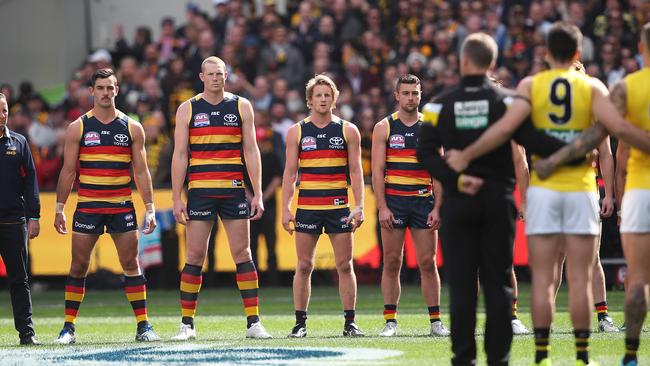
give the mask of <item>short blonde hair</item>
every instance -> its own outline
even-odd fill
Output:
[[[307,107],[311,109],[311,99],[313,95],[313,89],[318,85],[324,85],[329,86],[333,93],[333,98],[332,109],[336,104],[340,92],[331,78],[324,74],[319,74],[309,80],[306,85],[306,99]]]
[[[204,69],[204,65],[209,63],[211,64],[215,64],[220,65],[224,67],[225,70],[226,66],[226,65],[224,61],[218,57],[214,56],[210,56],[208,57],[202,61],[201,67],[201,71],[202,73]]]

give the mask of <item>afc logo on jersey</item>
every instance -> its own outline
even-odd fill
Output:
[[[199,113],[195,115],[194,120],[194,127],[202,127],[209,126],[210,122],[208,114],[204,113]]]
[[[91,132],[87,132],[84,136],[84,145],[89,146],[101,145],[101,140],[100,136],[97,132],[93,131],[89,131]]]
[[[404,149],[405,147],[405,137],[401,135],[397,134],[393,135],[391,135],[389,139],[389,147],[393,149]]]
[[[305,136],[301,141],[301,147],[303,151],[317,150],[317,142],[315,138],[311,136]]]

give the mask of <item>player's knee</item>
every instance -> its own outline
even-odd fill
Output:
[[[431,258],[426,258],[428,259],[423,259],[418,261],[418,263],[419,269],[422,275],[429,275],[427,276],[435,275],[436,271],[437,270],[435,261]]]
[[[71,265],[70,272],[70,276],[78,278],[85,277],[88,270],[89,265],[89,261],[87,260],[75,260]]]
[[[340,275],[344,275],[352,273],[353,268],[352,261],[351,259],[347,259],[345,260],[341,260],[336,262],[336,266],[338,274]]]
[[[299,260],[297,264],[296,272],[296,276],[297,275],[304,277],[309,277],[313,271],[314,267],[314,265],[312,261],[308,260]]]
[[[402,263],[402,258],[398,257],[384,257],[383,269],[385,273],[391,274],[395,274],[400,272]]]

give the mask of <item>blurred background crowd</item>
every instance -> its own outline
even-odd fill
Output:
[[[170,168],[176,108],[185,100],[202,91],[202,85],[198,77],[201,61],[212,54],[227,62],[229,75],[225,90],[250,98],[255,110],[255,120],[260,148],[273,175],[281,175],[284,151],[283,140],[289,126],[307,115],[303,86],[313,74],[326,73],[333,77],[341,92],[335,113],[357,124],[362,134],[364,173],[370,176],[370,145],[373,124],[394,110],[393,90],[395,78],[407,72],[422,78],[422,103],[459,81],[458,49],[464,38],[472,32],[485,31],[496,39],[500,52],[494,76],[510,88],[525,76],[545,69],[544,35],[553,21],[564,20],[576,24],[583,31],[582,60],[588,73],[610,85],[641,66],[637,48],[637,28],[650,20],[650,2],[639,0],[620,1],[612,0],[473,1],[399,0],[324,0],[286,1],[286,13],[279,13],[274,0],[263,0],[258,10],[254,2],[245,0],[213,0],[213,9],[204,9],[191,2],[186,4],[185,21],[180,25],[171,17],[160,20],[160,38],[154,39],[152,29],[141,25],[133,34],[124,34],[122,24],[114,24],[114,36],[117,41],[111,49],[97,49],[80,62],[67,83],[65,96],[60,102],[48,104],[27,79],[15,91],[6,83],[0,88],[10,101],[10,128],[26,136],[31,144],[42,191],[54,190],[62,163],[63,133],[66,125],[93,107],[93,101],[87,86],[92,73],[96,68],[113,67],[118,76],[120,92],[116,100],[118,108],[142,123],[145,129],[148,160],[155,187],[169,187],[171,180]]]

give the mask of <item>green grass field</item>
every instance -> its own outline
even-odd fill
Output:
[[[403,287],[399,310],[400,336],[388,339],[377,337],[378,332],[383,328],[383,305],[379,286],[358,288],[357,322],[366,333],[366,338],[348,339],[341,336],[343,320],[337,289],[333,287],[314,287],[312,295],[306,339],[286,339],[294,320],[291,288],[262,288],[260,293],[261,313],[263,324],[276,338],[271,340],[248,340],[244,338],[245,322],[239,294],[234,285],[232,289],[206,289],[199,295],[199,308],[196,320],[198,341],[178,344],[167,340],[176,333],[180,319],[177,291],[152,291],[147,295],[150,320],[158,333],[165,341],[159,343],[141,344],[134,341],[135,323],[130,307],[121,291],[87,291],[77,322],[77,344],[71,347],[56,346],[52,344],[63,322],[63,291],[50,291],[33,294],[36,333],[45,346],[30,348],[17,346],[18,338],[13,326],[7,290],[0,295],[0,365],[65,364],[117,365],[182,364],[256,365],[261,364],[285,365],[308,364],[353,365],[366,364],[403,365],[448,365],[451,356],[449,338],[432,338],[428,336],[428,317],[418,287]],[[557,314],[551,341],[553,365],[574,365],[573,335],[567,311],[566,287],[562,288],[558,301]],[[590,356],[602,365],[618,365],[623,351],[623,334],[593,333]],[[532,365],[534,345],[532,336],[515,336],[512,347],[512,365]],[[623,292],[609,292],[610,313],[618,325],[622,322]],[[519,298],[520,319],[530,328],[529,288],[522,286]],[[480,364],[485,364],[482,343],[483,338],[480,334],[477,338]],[[647,340],[642,339],[640,354],[642,361],[650,351]],[[443,292],[442,302],[443,320],[448,324],[446,311],[448,300]],[[478,332],[482,333],[484,316],[480,310]]]

